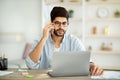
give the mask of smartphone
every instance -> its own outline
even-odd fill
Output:
[[[51,33],[53,36],[54,30],[54,29],[51,29]],[[54,24],[53,25],[54,27]]]
[[[54,30],[54,29],[51,29],[51,33],[53,36]]]

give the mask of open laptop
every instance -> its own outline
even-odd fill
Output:
[[[90,56],[90,52],[84,51],[80,51],[82,52],[55,52],[51,61],[51,69],[48,73],[49,75],[54,77],[61,76],[78,76],[83,75],[81,76],[89,75],[89,66]]]

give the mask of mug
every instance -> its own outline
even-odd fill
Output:
[[[7,70],[8,68],[8,59],[6,58],[2,58],[4,59],[0,58],[0,70]]]

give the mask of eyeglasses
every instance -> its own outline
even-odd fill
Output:
[[[56,25],[54,26],[59,26],[63,25],[65,27],[69,25],[69,23],[68,22],[64,22],[54,21],[56,22],[52,22]]]

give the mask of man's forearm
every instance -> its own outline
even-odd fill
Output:
[[[40,59],[42,50],[43,50],[43,47],[46,41],[46,38],[41,38],[40,42],[38,44],[35,48],[29,55],[32,61],[35,62],[36,62]]]

